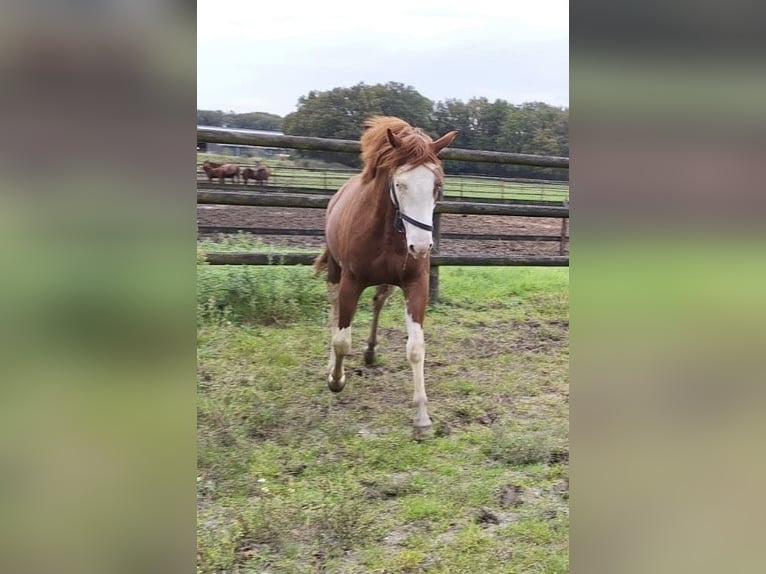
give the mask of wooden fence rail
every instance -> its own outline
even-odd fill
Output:
[[[539,186],[568,187],[570,183],[566,180],[561,180],[496,176],[491,176],[480,174],[463,173],[451,175],[449,179],[458,181],[466,179],[483,181],[490,185],[496,185],[516,183],[529,184],[535,187]],[[359,173],[359,170],[348,167],[341,168],[331,167],[301,167],[293,165],[279,165],[279,175],[283,175],[288,179],[303,179],[314,176],[328,176],[346,179]],[[235,164],[242,167],[253,166],[255,161],[261,161],[260,157],[239,156],[213,152],[201,152],[221,156],[226,156],[229,163]],[[199,160],[197,171],[200,181],[207,181],[206,177],[201,165],[203,160]]]
[[[431,266],[569,266],[569,260],[568,256],[531,256],[527,255],[517,256],[477,256],[455,255],[431,255]],[[319,253],[290,253],[278,254],[235,252],[207,252],[204,259],[212,265],[312,265]]]
[[[242,130],[197,126],[197,142],[233,144],[322,151],[360,153],[360,141],[284,135],[278,134],[258,133]],[[555,168],[569,168],[569,158],[554,156],[539,156],[527,154],[447,148],[439,154],[440,159],[449,160],[483,162]]]
[[[212,191],[197,191],[197,204],[204,204],[274,207],[326,208],[331,196],[298,195],[283,193],[247,193]],[[490,215],[510,215],[530,217],[568,218],[570,209],[566,206],[551,206],[531,205],[497,204],[463,201],[438,201],[434,213]]]
[[[274,235],[320,237],[324,236],[324,229],[301,229],[274,227],[223,226],[203,225],[198,225],[197,229],[200,234],[227,234],[246,233],[254,235]],[[444,232],[440,233],[441,239],[466,240],[492,240],[546,242],[561,242],[563,238],[559,235],[506,234],[488,234]]]
[[[230,184],[211,183],[206,180],[197,179],[197,191],[239,192],[244,193],[276,193],[305,194],[331,197],[338,189],[326,189],[287,185],[274,185],[270,184],[263,186],[251,184],[247,185],[234,183]],[[566,204],[566,200],[536,199],[519,199],[499,197],[462,197],[449,194],[446,198],[451,201],[466,201],[480,203],[516,204],[525,205],[562,206]]]

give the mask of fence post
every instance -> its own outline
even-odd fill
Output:
[[[429,272],[429,302],[434,303],[438,301],[439,295],[439,266],[431,265]],[[439,254],[440,236],[440,223],[441,213],[435,212],[433,216],[433,230],[432,234],[433,240],[433,251]],[[437,198],[437,202],[443,200],[443,185],[439,191]]]
[[[560,242],[559,255],[564,255],[565,251],[565,244],[568,240],[567,238],[568,232],[568,228],[569,218],[562,218],[561,223],[561,229]],[[566,200],[563,202],[564,206],[568,207],[570,201]]]

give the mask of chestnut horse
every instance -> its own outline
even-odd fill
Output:
[[[414,384],[414,438],[420,440],[427,437],[431,430],[424,380],[424,362],[425,352],[423,323],[428,297],[433,211],[442,186],[443,170],[437,154],[454,140],[458,132],[451,131],[435,141],[400,118],[377,116],[365,122],[367,129],[361,139],[363,171],[346,182],[331,199],[326,212],[326,248],[314,263],[317,271],[327,270],[328,294],[331,305],[331,337],[328,386],[332,392],[340,392],[345,385],[344,358],[351,350],[351,325],[362,291],[368,286],[378,286],[373,301],[372,328],[364,357],[367,364],[374,364],[379,313],[396,285],[403,290],[406,305],[405,318],[408,335],[406,354],[412,369]]]
[[[267,181],[270,175],[270,171],[268,167],[264,165],[258,165],[253,168],[247,167],[242,169],[242,177],[246,186],[249,178],[264,185]]]
[[[205,162],[203,165],[203,169],[207,175],[211,183],[214,177],[218,177],[220,183],[224,183],[226,177],[231,177],[234,182],[238,182],[239,180],[240,168],[235,164],[224,164],[217,167],[210,165],[208,165],[214,162]]]

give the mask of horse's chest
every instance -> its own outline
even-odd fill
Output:
[[[366,285],[392,284],[399,285],[405,282],[417,266],[416,262],[403,256],[388,254],[382,254],[365,258],[351,259],[345,267],[360,282]]]

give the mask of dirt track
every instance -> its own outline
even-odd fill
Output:
[[[197,208],[197,225],[239,226],[281,228],[297,228],[323,230],[324,226],[324,209],[252,207],[202,205]],[[442,233],[458,233],[559,235],[561,230],[561,219],[545,218],[443,214],[441,220]],[[459,240],[442,238],[439,253],[443,254],[498,255],[517,254],[540,255],[559,255],[559,242],[487,240]],[[323,237],[265,235],[260,236],[264,243],[285,246],[320,247],[323,243]]]

